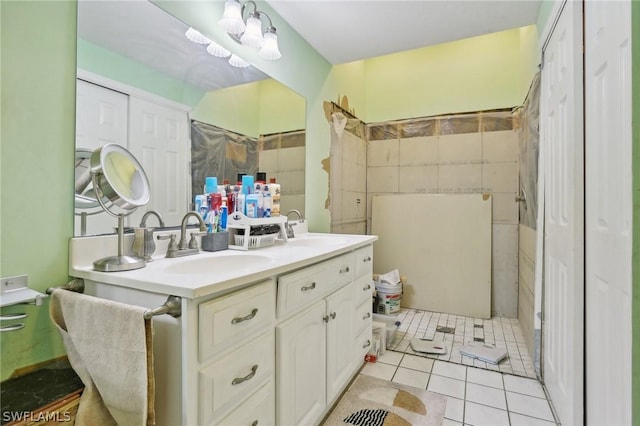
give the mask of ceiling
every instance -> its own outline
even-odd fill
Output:
[[[541,0],[346,0],[266,0],[268,4],[312,46],[333,65],[354,61],[495,32],[535,24]]]
[[[214,57],[206,52],[206,46],[195,44],[184,37],[188,26],[149,1],[115,0],[78,0],[78,37],[168,75],[179,81],[186,82],[204,91],[215,90],[269,77],[254,67],[236,68],[229,65],[226,58]],[[139,71],[143,76],[144,70]]]
[[[269,0],[265,1],[322,55],[332,64],[339,64],[523,26],[535,23],[541,0]],[[206,52],[204,47],[188,41],[184,36],[187,26],[149,1],[111,0],[78,0],[78,36],[103,47],[206,91],[214,90],[268,77],[254,67],[240,69],[229,66],[226,59],[213,57]],[[277,28],[279,18],[275,18],[273,23]]]

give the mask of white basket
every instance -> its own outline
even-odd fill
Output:
[[[268,234],[264,235],[250,235],[248,242],[248,249],[259,248],[269,246],[274,244],[277,234]],[[244,246],[245,242],[245,235],[240,235],[236,234],[234,237],[236,245],[240,246]]]

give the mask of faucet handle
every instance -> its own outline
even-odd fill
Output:
[[[157,238],[159,240],[163,240],[170,239],[167,251],[167,253],[172,252],[174,252],[178,250],[178,246],[175,240],[176,235],[174,234],[165,234],[163,235],[158,235]]]
[[[192,232],[190,238],[188,245],[189,250],[190,249],[197,249],[199,248],[198,243],[196,237],[199,236],[204,236],[208,234],[207,232]]]

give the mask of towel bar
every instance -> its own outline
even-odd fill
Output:
[[[170,315],[176,318],[181,316],[181,298],[177,296],[169,296],[166,301],[163,305],[153,309],[149,310],[144,313],[144,319],[150,319],[154,316],[166,314]]]
[[[72,280],[66,285],[57,287],[50,287],[45,290],[47,294],[51,295],[55,289],[62,289],[76,292],[80,293],[84,293],[85,286],[84,284],[84,280],[80,278],[76,278]]]

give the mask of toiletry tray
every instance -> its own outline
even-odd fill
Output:
[[[286,243],[287,238],[285,225],[287,221],[287,216],[278,216],[266,218],[250,218],[238,212],[234,212],[228,217],[227,228],[229,235],[229,249],[242,250],[246,250],[269,246],[274,244],[276,239],[280,238]],[[256,231],[266,231],[257,235]]]

